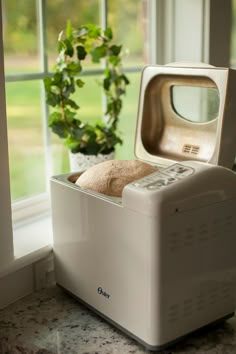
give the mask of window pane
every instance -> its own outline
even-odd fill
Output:
[[[136,73],[134,74],[129,74],[127,75],[130,81],[130,85],[128,85],[127,90],[126,96],[124,98],[123,103],[123,107],[121,115],[120,120],[119,128],[122,134],[123,141],[123,145],[119,146],[116,150],[116,159],[134,159],[134,141],[136,122],[137,113],[138,107],[139,89],[140,83],[141,73]]]
[[[108,0],[108,24],[113,30],[114,34],[114,38],[117,44],[122,44],[124,52],[127,48],[130,54],[123,59],[126,65],[141,65],[147,61],[147,55],[145,45],[146,40],[147,42],[147,22],[146,18],[147,6],[147,0]]]
[[[88,0],[84,1],[72,0],[47,0],[46,4],[47,22],[47,33],[48,49],[49,65],[50,69],[54,66],[57,55],[57,41],[59,33],[66,28],[66,24],[68,19],[70,20],[73,27],[78,27],[83,24],[92,23],[99,25],[100,23],[100,0]]]
[[[101,86],[98,85],[99,76],[83,76],[82,78],[85,84],[81,90],[77,88],[76,92],[72,97],[80,107],[78,111],[78,115],[82,121],[87,122],[94,124],[98,121],[103,119],[102,101],[102,97]],[[53,174],[57,174],[69,172],[68,149],[63,146],[63,141],[56,137],[55,138],[55,134],[52,134],[53,160]]]
[[[38,34],[36,14],[36,1],[28,0],[18,0],[16,1],[2,0],[3,10],[3,37],[4,45],[5,67],[6,74],[13,73],[20,73],[31,72],[40,70],[40,63],[38,53],[38,40],[37,36]]]
[[[43,140],[42,123],[40,83],[33,81],[28,82],[14,83],[6,83],[7,114],[8,130],[9,148],[11,187],[12,201],[24,197],[28,197],[35,194],[46,191],[45,182],[44,157],[43,152]]]
[[[69,162],[69,152],[68,148],[64,146],[62,140],[54,134],[52,132],[51,135],[52,152],[53,160],[53,175],[64,174],[62,173],[67,173],[70,171]]]

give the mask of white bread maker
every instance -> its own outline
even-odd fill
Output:
[[[135,149],[136,158],[157,166],[157,172],[126,185],[121,198],[111,197],[81,188],[73,183],[80,173],[56,176],[51,178],[51,189],[56,283],[95,311],[151,350],[160,350],[193,331],[209,324],[233,316],[235,309],[236,277],[236,176],[232,170],[236,152],[236,77],[236,71],[225,68],[217,68],[202,64],[171,64],[166,66],[146,66],[142,72],[136,132]]]

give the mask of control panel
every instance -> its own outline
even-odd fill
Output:
[[[194,169],[188,166],[183,165],[179,164],[175,164],[156,172],[143,178],[132,183],[132,185],[138,188],[144,188],[148,190],[157,190],[167,186],[193,174],[194,174]]]

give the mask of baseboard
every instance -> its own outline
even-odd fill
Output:
[[[0,279],[0,290],[1,288],[0,297],[0,309],[2,309],[9,305],[13,303],[34,291],[34,270],[32,264],[21,269],[7,275],[1,278]]]
[[[0,309],[2,309],[9,305],[34,292],[50,286],[54,283],[54,268],[53,255],[51,252],[48,256],[41,259],[35,262],[33,262],[19,269],[13,271],[1,277],[0,278]]]

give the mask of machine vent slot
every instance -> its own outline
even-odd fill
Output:
[[[213,220],[212,225],[212,237],[214,238],[218,237],[222,237],[223,234],[224,236],[224,237],[233,235],[235,231],[235,223],[232,215],[228,215],[224,218],[217,218]]]
[[[205,309],[205,294],[201,293],[196,297],[196,308],[197,312],[202,311]]]
[[[226,215],[208,220],[199,224],[194,224],[188,225],[184,227],[169,231],[167,236],[168,242],[168,248],[171,253],[176,253],[182,251],[184,249],[188,252],[195,244],[199,243],[203,247],[208,242],[215,239],[230,237],[234,237],[236,225],[236,219],[231,215]]]
[[[179,251],[181,248],[182,244],[181,233],[180,233],[176,231],[169,233],[169,245],[170,249],[172,252]]]
[[[219,303],[219,291],[218,286],[215,285],[215,286],[210,289],[209,288],[208,297],[208,301],[209,305],[215,305],[218,301]]]
[[[195,145],[187,144],[186,143],[183,147],[183,151],[184,153],[197,155],[199,153],[200,147]]]
[[[193,300],[191,299],[185,299],[183,305],[183,314],[184,318],[186,316],[191,316],[192,314],[192,310],[193,310],[192,306],[193,304]]]
[[[200,242],[207,241],[208,239],[210,227],[210,223],[208,224],[204,223],[206,224],[202,224],[199,226],[198,233],[198,237]]]
[[[168,316],[168,321],[171,323],[178,321],[179,317],[179,306],[176,304],[174,304],[169,307]]]
[[[185,320],[187,321],[196,314],[204,317],[206,312],[214,310],[214,311],[219,312],[221,308],[223,308],[225,304],[234,303],[235,286],[232,281],[225,281],[216,281],[212,283],[208,284],[202,284],[197,292],[194,297],[190,298],[190,297],[183,299],[179,304],[173,303],[168,306],[167,317],[166,318],[170,326],[175,326]]]

